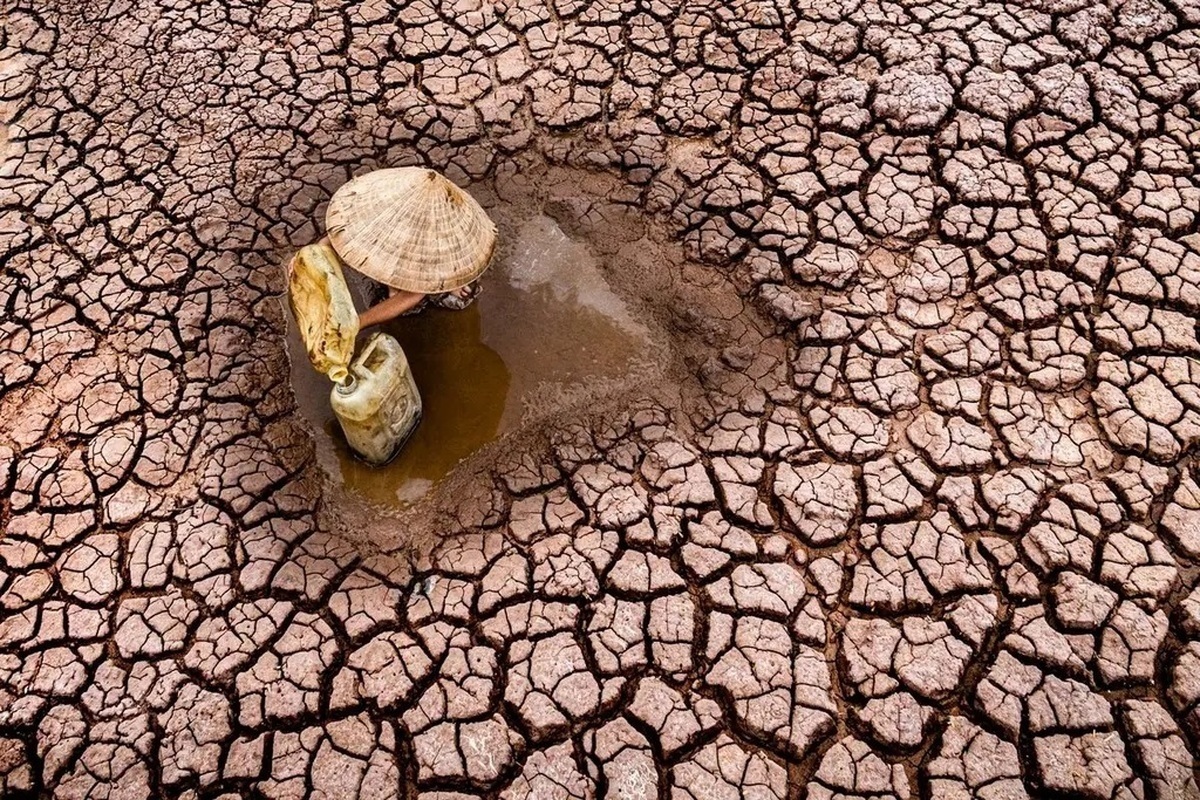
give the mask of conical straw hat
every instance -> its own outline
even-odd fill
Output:
[[[455,290],[473,281],[486,269],[496,244],[496,227],[482,207],[467,193],[433,170],[415,167],[381,169],[352,179],[333,194],[326,215],[327,234],[335,250],[348,266],[381,283],[407,291],[433,293]]]

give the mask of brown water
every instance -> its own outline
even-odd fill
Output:
[[[605,389],[656,358],[649,350],[650,334],[606,283],[598,262],[585,245],[568,238],[551,218],[539,216],[509,225],[501,221],[501,245],[495,262],[482,279],[483,291],[474,304],[461,312],[432,308],[381,327],[402,343],[424,402],[424,418],[400,454],[385,467],[372,467],[354,456],[346,444],[328,402],[330,383],[310,367],[294,330],[289,333],[292,378],[300,410],[314,428],[318,460],[331,478],[359,497],[385,506],[404,507],[418,500],[463,459],[505,433]],[[364,304],[360,288],[351,282],[360,310]]]

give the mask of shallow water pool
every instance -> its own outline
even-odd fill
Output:
[[[551,218],[539,215],[502,229],[497,257],[482,280],[483,290],[476,302],[462,312],[432,308],[381,326],[403,345],[424,403],[424,418],[400,454],[388,465],[375,468],[354,457],[345,442],[328,402],[331,383],[311,368],[293,325],[288,338],[292,378],[299,408],[314,430],[318,460],[332,479],[360,498],[385,506],[404,507],[416,502],[465,458],[502,435],[614,384],[654,357],[647,351],[651,334],[604,280],[600,264],[584,244],[569,238]],[[362,287],[350,280],[360,309],[364,306]]]

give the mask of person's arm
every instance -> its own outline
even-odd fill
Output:
[[[393,319],[416,306],[424,296],[420,293],[397,290],[390,296],[359,315],[359,330]]]

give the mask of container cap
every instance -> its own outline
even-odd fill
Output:
[[[349,377],[348,366],[353,355],[355,339],[359,331],[358,317],[336,253],[328,244],[319,243],[303,247],[288,264],[288,300],[311,363],[315,369],[339,384]]]
[[[402,290],[428,294],[455,290],[473,281],[485,271],[495,249],[497,234],[495,225],[475,199],[436,171],[417,167],[380,169],[352,179],[333,194],[326,215],[327,232],[331,243],[346,265],[381,283]]]

